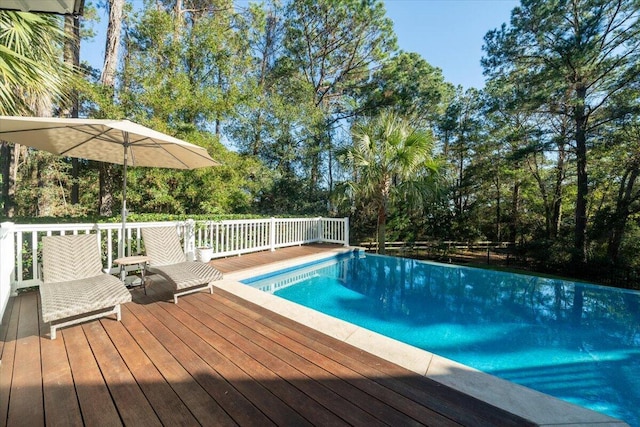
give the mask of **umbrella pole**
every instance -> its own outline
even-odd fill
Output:
[[[124,149],[123,174],[123,182],[122,205],[121,217],[122,221],[122,230],[120,246],[119,251],[119,257],[125,257],[125,242],[127,241],[126,236],[126,218],[127,214],[126,201],[127,177],[127,149],[129,145],[129,137],[128,132],[123,132],[124,141],[123,145]]]

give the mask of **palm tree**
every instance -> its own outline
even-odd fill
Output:
[[[51,15],[37,14],[22,12],[0,11],[0,115],[36,114],[41,115],[51,114],[52,104],[57,101],[66,101],[72,75],[72,68],[66,65],[61,57],[64,34],[59,18]],[[0,141],[0,170],[2,174],[2,197],[4,214],[10,218],[14,213],[15,179],[21,151],[19,146]]]
[[[62,61],[60,48],[64,35],[59,18],[49,15],[9,11],[0,11],[0,115],[14,115],[30,112],[40,99],[54,100],[64,99],[73,70]]]
[[[385,254],[386,223],[391,205],[402,202],[411,207],[421,208],[427,200],[434,198],[438,188],[438,163],[432,158],[433,138],[431,132],[412,128],[408,121],[389,111],[383,111],[380,115],[355,125],[352,131],[353,145],[340,154],[343,162],[353,173],[353,178],[346,186],[352,191],[352,198],[370,202],[377,213],[378,244],[379,252]]]

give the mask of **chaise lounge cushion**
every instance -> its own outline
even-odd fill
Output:
[[[45,283],[40,288],[42,304],[42,316],[44,322],[50,322],[70,317],[89,313],[111,307],[131,301],[131,294],[119,279],[113,276],[105,274],[66,282],[50,283]]]
[[[156,273],[161,275],[174,284],[176,290],[182,290],[196,286],[206,284],[223,278],[222,274],[216,269],[205,263],[199,262],[192,262],[186,261],[181,263],[161,266],[151,266],[147,269],[152,273]]]
[[[122,282],[115,277],[102,272],[102,262],[98,236],[94,234],[49,236],[42,238],[43,252],[43,282],[40,286],[41,306],[43,322],[51,322],[53,339],[55,335],[55,324],[60,320],[76,316],[85,316],[89,318],[95,318],[94,312],[108,310],[114,307],[113,313],[119,313],[119,304],[131,302],[131,295]]]
[[[152,227],[141,229],[146,254],[151,259],[148,268],[148,272],[159,274],[169,281],[175,287],[174,302],[178,302],[178,296],[208,288],[213,293],[212,281],[224,279],[222,273],[207,263],[194,261],[188,261],[182,247],[177,231],[175,227]]]

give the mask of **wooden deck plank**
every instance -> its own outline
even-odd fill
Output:
[[[142,391],[103,328],[100,322],[89,322],[82,326],[90,346],[94,354],[99,367],[122,419],[125,425],[148,426],[160,426],[161,423]]]
[[[274,425],[254,404],[241,393],[229,384],[226,379],[215,370],[173,332],[173,328],[167,326],[153,315],[146,306],[131,304],[127,306],[131,311],[149,330],[176,358],[182,365],[196,380],[218,403],[231,417],[238,425]]]
[[[101,321],[102,326],[117,349],[124,362],[160,420],[163,425],[198,425],[197,421],[175,392],[160,373],[120,322],[115,322],[109,318]]]
[[[80,325],[60,330],[67,348],[67,354],[84,423],[93,426],[121,426],[122,422],[101,373],[88,342]]]
[[[13,376],[7,421],[7,425],[44,425],[44,409],[42,387],[42,373],[40,349],[40,334],[38,314],[38,297],[36,292],[30,292],[24,296],[20,308],[20,319],[17,332],[17,344],[15,352],[15,362],[13,368]]]
[[[214,259],[209,263],[223,273],[228,273],[286,260],[293,258],[316,254],[325,252],[329,249],[335,249],[337,245],[331,244],[314,244],[308,245],[280,248],[274,251],[265,251],[222,258]]]
[[[315,424],[332,425],[339,425],[346,424],[342,419],[292,385],[287,378],[293,375],[293,370],[290,366],[283,363],[275,367],[265,362],[266,353],[253,354],[249,348],[252,343],[238,342],[238,331],[229,331],[226,327],[215,322],[208,318],[207,314],[198,310],[198,308],[189,302],[194,299],[189,297],[189,301],[181,302],[181,306],[186,307],[186,311],[193,319],[184,319],[185,313],[180,316],[185,324],[191,324],[192,329],[198,333],[219,351],[227,358],[250,375],[257,381],[261,383],[286,403],[297,411],[309,421]],[[193,324],[196,319],[211,330],[220,331],[226,339],[216,333],[208,332],[206,328]],[[305,377],[298,380],[313,381],[309,378]]]
[[[202,359],[225,378],[237,390],[245,396],[252,402],[271,420],[277,425],[308,425],[307,421],[279,399],[264,385],[256,381],[247,373],[223,356],[215,347],[204,341],[193,331],[163,308],[165,306],[179,309],[175,304],[155,304],[149,309],[154,315],[172,330],[179,334],[181,338],[187,345],[198,353]]]
[[[0,362],[1,364],[2,356],[4,351],[4,347],[7,341],[7,336],[9,332],[9,323],[11,318],[12,308],[16,299],[17,298],[9,298],[9,299],[5,308],[4,314],[1,320],[0,325]]]
[[[122,322],[132,336],[147,356],[195,417],[201,425],[232,426],[237,425],[220,406],[202,387],[176,359],[147,329],[125,306],[123,311],[132,315],[123,315]]]
[[[410,425],[412,420],[394,410],[386,404],[381,404],[370,395],[355,390],[351,384],[346,379],[352,372],[343,377],[323,369],[316,364],[317,354],[310,351],[309,359],[303,359],[282,345],[286,338],[282,335],[273,335],[268,339],[242,324],[232,316],[228,316],[215,309],[223,303],[213,306],[193,301],[194,310],[199,310],[198,318],[205,322],[208,317],[211,322],[215,322],[231,337],[236,341],[244,340],[241,344],[243,348],[250,356],[269,364],[268,366],[279,366],[279,371],[284,378],[289,377],[290,382],[334,411],[350,423],[365,425],[378,425],[388,422],[394,425]],[[195,300],[199,296],[195,295],[191,300]]]
[[[9,404],[9,399],[11,392],[11,385],[13,377],[13,370],[15,359],[15,354],[20,308],[22,299],[18,299],[12,298],[7,307],[3,322],[4,334],[3,338],[4,342],[0,370],[0,426],[5,426],[7,423]]]
[[[263,323],[280,330],[286,330],[287,334],[304,344],[312,347],[326,355],[332,355],[343,363],[357,364],[354,368],[364,372],[369,372],[369,376],[426,407],[434,410],[464,425],[480,425],[487,423],[500,425],[523,426],[532,424],[521,418],[482,402],[427,378],[416,375],[403,368],[364,351],[359,350],[344,342],[330,338],[318,331],[300,324],[290,319],[279,316],[272,312],[221,290],[217,290],[217,295],[223,294],[228,301],[225,306],[233,306],[239,309],[259,323]],[[473,410],[461,411],[460,407],[473,405]]]
[[[300,324],[219,289],[212,295],[204,292],[183,296],[177,306],[172,303],[170,285],[152,275],[147,297],[140,289],[132,290],[133,302],[124,305],[122,322],[104,319],[61,329],[57,340],[50,341],[40,323],[36,292],[11,298],[0,330],[2,363],[0,367],[0,424],[59,425],[159,425],[302,425],[306,424],[403,425],[528,425],[524,420]],[[336,245],[310,245],[214,260],[210,262],[224,273],[324,251]],[[35,406],[36,416],[29,419]],[[26,394],[24,386],[32,385]]]
[[[70,368],[65,345],[64,336],[60,335],[56,340],[41,339],[42,372],[43,376],[42,382],[44,399],[45,421],[46,425],[55,426],[82,426],[83,422]],[[41,322],[40,331],[45,331],[48,327]]]
[[[342,378],[352,386],[361,390],[364,394],[354,397],[352,393],[344,397],[355,403],[358,398],[366,399],[369,403],[365,407],[375,409],[374,401],[377,405],[395,409],[394,413],[385,409],[376,413],[384,420],[403,424],[407,423],[407,415],[418,422],[432,424],[436,422],[440,425],[458,425],[451,420],[376,382],[378,374],[376,370],[368,377],[362,373],[373,372],[369,364],[353,364],[350,368],[333,359],[341,359],[346,355],[341,355],[327,347],[325,354],[319,352],[314,348],[319,341],[306,341],[303,345],[288,336],[292,331],[283,330],[280,332],[246,316],[250,311],[232,304],[213,304],[224,298],[219,295],[221,291],[216,290],[216,295],[208,301],[201,299],[202,304],[206,304],[208,312],[215,311],[221,313],[220,321],[236,330],[244,330],[251,335],[251,339],[255,342],[259,340],[252,332],[256,332],[270,339],[276,340],[291,356],[282,352],[277,353],[279,357],[302,357],[312,362],[325,372],[329,372],[336,378]],[[308,374],[314,377],[323,376],[321,371],[317,370]],[[275,348],[266,341],[263,345]],[[378,359],[373,365],[381,363]],[[396,418],[400,415],[401,419]]]

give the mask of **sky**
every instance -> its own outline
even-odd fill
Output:
[[[465,88],[484,88],[484,79],[480,62],[484,35],[491,30],[509,22],[511,10],[518,5],[520,1],[510,0],[385,0],[388,17],[393,20],[399,48],[405,51],[418,53],[430,64],[442,69],[445,80],[455,85],[461,85]],[[108,20],[104,10],[100,10],[101,18],[96,39],[92,43],[81,46],[81,60],[85,60],[97,68],[101,68],[104,54],[104,28]],[[142,0],[132,0],[133,6],[143,4]],[[239,3],[246,4],[244,0]]]
[[[498,28],[504,23],[509,23],[511,10],[519,5],[519,1],[509,0],[385,0],[387,16],[394,21],[394,29],[398,39],[399,48],[406,51],[419,53],[430,64],[442,69],[445,80],[456,85],[461,85],[466,88],[484,88],[484,79],[480,62],[483,54],[482,49],[485,34],[492,29]]]

